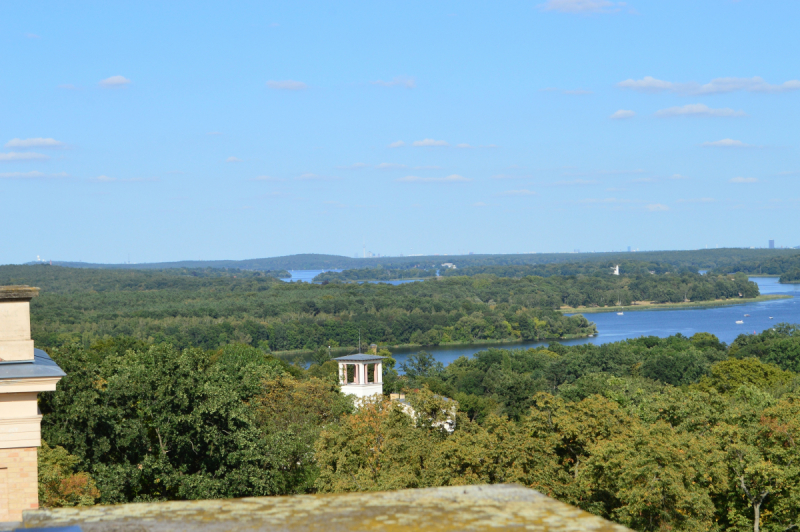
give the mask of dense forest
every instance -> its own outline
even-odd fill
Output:
[[[683,273],[697,273],[696,270],[678,268],[670,264],[628,260],[619,261],[577,262],[554,263],[534,265],[495,265],[469,266],[461,268],[420,269],[416,268],[407,269],[377,268],[354,269],[337,272],[324,272],[314,278],[314,282],[335,281],[363,281],[396,280],[432,277],[438,275],[443,277],[470,276],[482,274],[519,278],[529,276],[547,277],[556,275],[567,276],[588,275],[606,277],[618,266],[620,274],[626,276],[639,276],[648,274]]]
[[[268,351],[315,350],[321,347],[356,346],[359,341],[384,345],[435,345],[454,342],[537,340],[577,337],[597,333],[596,327],[580,315],[564,316],[555,309],[623,305],[644,301],[659,303],[757,297],[759,288],[744,275],[714,276],[685,273],[681,275],[597,276],[563,276],[511,278],[491,275],[438,278],[395,286],[384,284],[330,283],[326,284],[286,283],[257,271],[201,275],[195,270],[169,270],[159,271],[78,269],[39,265],[0,267],[0,284],[26,284],[42,288],[42,295],[32,301],[32,332],[38,346],[57,346],[78,342],[85,346],[105,338],[127,336],[156,343],[169,343],[178,348],[197,347],[211,349],[232,343],[248,344]]]
[[[505,341],[579,337],[597,333],[595,326],[581,316],[568,317],[551,309],[559,307],[558,284],[537,287],[536,283],[520,284],[515,295],[507,292],[522,281],[470,280],[427,281],[400,286],[332,283],[325,285],[285,282],[253,272],[252,276],[200,277],[184,274],[128,270],[95,270],[42,266],[0,267],[0,284],[27,284],[41,287],[42,295],[32,301],[32,332],[37,345],[54,346],[78,342],[86,346],[100,339],[124,335],[158,343],[169,343],[179,348],[198,347],[209,349],[232,343],[253,345],[266,351],[313,350],[325,346],[357,346],[360,338],[362,343],[434,345],[445,342]]]
[[[321,492],[362,491],[514,481],[641,531],[752,531],[757,514],[761,531],[791,530],[800,524],[800,328],[782,324],[758,334],[740,336],[729,347],[707,333],[663,338],[647,337],[604,345],[565,346],[555,343],[531,350],[485,350],[443,367],[423,352],[413,357],[398,372],[390,358],[384,366],[385,393],[404,390],[418,415],[411,417],[387,399],[359,405],[337,392],[335,362],[320,360],[305,371],[246,345],[228,345],[216,350],[184,349],[126,338],[99,341],[87,348],[77,344],[50,349],[51,355],[68,373],[55,392],[42,395],[43,429],[43,499],[57,505]],[[456,404],[455,432],[443,431],[441,423]]]
[[[780,276],[780,282],[785,283],[790,283],[800,281],[800,254],[758,259],[744,260],[721,268],[719,267],[714,269],[714,273],[731,273],[740,272],[755,275],[769,275]]]
[[[323,272],[314,277],[313,282],[348,281],[386,281],[429,278],[437,276],[437,269],[433,268],[427,269],[414,267],[410,268],[384,268],[380,265],[375,268],[349,269],[338,272]]]

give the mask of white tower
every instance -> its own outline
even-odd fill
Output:
[[[339,381],[342,392],[361,398],[377,395],[382,395],[383,391],[382,382],[382,361],[384,357],[360,353],[336,358],[339,368]],[[350,370],[351,365],[354,369]]]

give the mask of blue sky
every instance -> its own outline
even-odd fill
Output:
[[[146,262],[186,259],[238,259],[310,252],[354,255],[366,249],[380,254],[488,253],[681,249],[722,246],[796,246],[800,187],[800,70],[798,62],[800,3],[793,1],[718,0],[688,1],[535,0],[528,2],[68,2],[3,2],[0,6],[0,263],[21,263],[35,258],[103,262]]]

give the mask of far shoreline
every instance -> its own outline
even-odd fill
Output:
[[[662,303],[638,305],[621,306],[603,307],[563,307],[556,310],[565,314],[583,314],[604,313],[628,311],[665,310],[718,307],[768,301],[772,300],[787,299],[793,298],[795,296],[780,294],[770,294],[768,295],[761,295],[754,298],[743,298],[694,302]]]

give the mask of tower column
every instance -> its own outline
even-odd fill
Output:
[[[40,421],[42,417],[38,410],[37,393],[45,391],[55,391],[57,383],[65,374],[45,352],[35,349],[30,336],[30,300],[37,295],[39,289],[26,286],[0,286],[0,522],[17,522],[22,520],[22,511],[38,508],[38,470],[37,457],[41,439]]]

